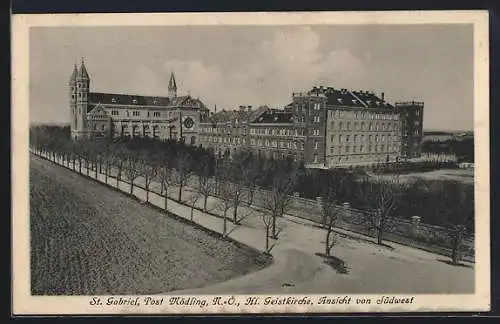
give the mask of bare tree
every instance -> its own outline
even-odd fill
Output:
[[[338,209],[336,197],[336,194],[332,189],[322,196],[318,197],[318,203],[321,210],[322,222],[323,227],[326,231],[325,242],[325,256],[331,256],[331,250],[336,243],[336,239],[334,236],[334,228],[336,224],[338,217]]]
[[[130,194],[133,194],[134,180],[140,175],[138,159],[134,156],[132,152],[131,152],[125,161],[125,169],[124,167],[125,174],[127,178],[130,182]]]
[[[273,215],[267,212],[262,212],[261,214],[262,220],[264,224],[265,228],[265,252],[268,253],[269,253],[270,249],[269,242],[270,235],[270,231],[273,220]]]
[[[215,183],[211,178],[208,173],[203,173],[199,175],[200,186],[199,187],[199,191],[203,197],[203,211],[206,212],[207,210],[207,203],[208,197],[214,193],[214,189]]]
[[[389,179],[383,179],[379,178],[370,180],[365,180],[361,183],[359,197],[365,206],[364,216],[371,231],[375,231],[378,244],[382,245],[384,236],[391,225],[394,217],[394,211],[397,207],[401,196],[403,185],[399,180],[399,176],[395,176]]]
[[[189,152],[181,151],[175,160],[176,164],[176,183],[179,187],[178,194],[178,201],[182,203],[182,192],[183,188],[187,183],[191,175],[192,169]]]
[[[190,209],[190,220],[193,221],[193,218],[194,208],[198,200],[202,197],[201,193],[197,192],[192,192],[190,196],[188,197],[187,201],[189,204],[191,208]]]
[[[293,190],[295,186],[298,175],[295,168],[288,172],[277,170],[272,181],[272,185],[269,191],[263,200],[263,206],[272,216],[272,238],[277,239],[278,235],[276,223],[278,217],[282,217],[286,210],[292,197]]]
[[[157,176],[158,172],[158,168],[153,161],[149,161],[149,160],[144,152],[143,155],[139,161],[138,160],[138,164],[139,174],[144,178],[146,195],[146,202],[149,202],[149,193],[150,185],[154,178]]]
[[[457,265],[462,261],[464,253],[464,243],[467,232],[467,225],[472,225],[470,220],[473,220],[474,210],[474,205],[473,200],[474,194],[472,186],[467,186],[457,181],[447,181],[441,183],[440,189],[441,193],[440,198],[440,206],[443,211],[451,240],[451,257],[453,265]]]
[[[232,207],[233,202],[229,192],[231,190],[231,186],[230,182],[220,179],[217,184],[219,193],[218,202],[218,207],[222,210],[223,214],[223,236],[226,236],[228,232],[227,229],[227,214],[228,210]]]
[[[164,209],[167,210],[168,204],[168,200],[169,196],[168,194],[168,190],[172,183],[173,179],[173,171],[169,164],[165,161],[158,169],[158,177],[160,181],[161,188],[160,190],[160,194],[163,195],[163,193],[165,198],[164,203]]]

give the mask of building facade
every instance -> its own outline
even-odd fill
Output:
[[[239,147],[243,147],[263,156],[275,158],[291,157],[303,161],[307,166],[329,168],[339,166],[362,165],[397,161],[404,156],[419,157],[422,129],[423,103],[414,103],[410,106],[406,105],[393,105],[384,100],[384,94],[378,96],[368,91],[354,91],[346,89],[336,89],[329,87],[314,87],[311,91],[292,93],[292,102],[282,109],[272,109],[264,106],[256,110],[242,106],[239,110],[219,112],[201,121],[200,128],[200,145],[214,149],[218,155],[229,155]]]
[[[253,110],[251,106],[240,106],[238,110],[230,111],[223,111],[212,115],[201,121],[200,128],[200,146],[207,148],[212,149],[218,157],[229,156],[239,148],[243,148],[263,157],[278,159],[288,157],[297,160],[303,160],[304,156],[304,134],[299,131],[294,122],[294,118],[292,113],[288,111],[277,109],[272,109],[266,106]]]
[[[181,140],[191,145],[198,145],[198,129],[201,117],[208,115],[208,110],[201,100],[187,96],[178,96],[175,75],[171,73],[168,90],[168,96],[164,97],[94,92],[90,91],[90,78],[83,59],[79,68],[75,64],[69,83],[70,92],[71,130],[71,136],[75,139],[94,137],[135,137],[139,136],[152,138]]]
[[[412,159],[421,157],[421,147],[423,140],[423,113],[424,103],[412,101],[413,102],[397,102],[395,105],[401,116],[401,154],[402,158]]]

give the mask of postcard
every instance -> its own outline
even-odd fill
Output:
[[[488,12],[484,11],[434,11],[360,12],[272,12],[116,14],[58,14],[14,15],[12,33],[12,213],[13,313],[17,315],[204,314],[486,311],[490,309],[489,60]]]

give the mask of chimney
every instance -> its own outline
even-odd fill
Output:
[[[385,94],[383,91],[381,94],[381,99],[384,100]]]
[[[239,108],[240,111],[244,111],[245,110],[245,106],[244,105],[240,105]]]

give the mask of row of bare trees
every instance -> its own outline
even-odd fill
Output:
[[[202,199],[204,212],[208,211],[209,197],[215,197],[224,220],[224,233],[227,233],[227,220],[238,226],[244,216],[239,211],[241,205],[250,206],[254,204],[256,186],[264,188],[267,194],[258,203],[266,211],[261,213],[266,233],[266,250],[269,249],[269,238],[277,239],[279,235],[277,220],[285,214],[294,193],[302,187],[315,186],[314,192],[320,206],[322,223],[326,231],[325,252],[329,256],[335,242],[334,230],[341,211],[338,207],[345,201],[353,202],[363,210],[364,220],[379,244],[383,244],[385,234],[389,231],[398,208],[407,203],[408,195],[430,192],[417,186],[404,184],[397,176],[380,178],[376,181],[366,178],[357,178],[351,173],[343,171],[323,173],[317,178],[301,165],[289,160],[268,160],[244,151],[235,152],[230,159],[218,159],[208,150],[186,146],[182,143],[141,138],[120,140],[100,139],[72,141],[66,131],[56,127],[39,127],[30,129],[30,145],[35,149],[56,156],[75,169],[77,162],[80,170],[84,165],[88,176],[90,172],[105,174],[105,183],[114,172],[117,188],[121,179],[130,182],[130,193],[132,193],[136,179],[142,177],[146,192],[146,201],[149,201],[150,186],[154,182],[160,183],[160,194],[168,197],[169,189],[177,187],[176,201],[190,204],[192,217],[195,204]],[[449,219],[454,263],[458,263],[461,258],[461,247],[465,231],[465,222],[470,221],[469,217],[458,217],[469,196],[463,194],[459,186],[448,186],[444,196],[455,201],[444,206]],[[189,184],[195,192],[184,199],[183,195],[184,189]],[[192,182],[197,182],[197,187],[193,189]],[[169,199],[165,199],[165,210]],[[227,214],[232,208],[232,215]],[[461,197],[457,202],[456,196]]]

